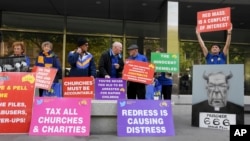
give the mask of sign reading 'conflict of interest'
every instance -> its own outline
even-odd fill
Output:
[[[228,8],[223,8],[210,10],[197,12],[197,30],[200,32],[208,32],[217,31],[226,30],[231,28],[231,18],[230,7],[226,7]]]

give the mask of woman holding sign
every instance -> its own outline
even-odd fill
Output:
[[[44,42],[43,42],[41,46],[42,50],[39,54],[36,60],[35,65],[35,66],[44,67],[56,68],[57,69],[57,73],[54,80],[54,83],[58,83],[60,81],[58,80],[62,78],[62,71],[58,56],[52,51],[53,47],[53,44],[51,42],[48,41]],[[42,97],[43,95],[43,91],[44,91],[43,89],[39,89],[39,96]]]
[[[208,47],[206,47],[198,29],[196,27],[196,33],[198,40],[199,43],[203,53],[206,58],[206,63],[209,64],[226,64],[226,58],[229,48],[231,41],[232,29],[232,25],[231,23],[231,28],[227,30],[227,36],[226,43],[224,47],[222,52],[221,53],[221,49],[220,45],[216,44],[215,44],[211,46],[211,50],[209,53],[207,48]]]

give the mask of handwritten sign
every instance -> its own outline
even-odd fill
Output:
[[[31,73],[19,72],[18,73],[12,72],[3,72],[5,73],[0,73],[0,133],[28,133],[31,119],[32,111],[32,105],[35,87],[35,73]]]
[[[63,81],[63,97],[76,97],[85,98],[89,98],[93,99],[94,97],[94,78],[92,77],[64,77],[62,81]]]
[[[49,90],[50,90],[52,84],[54,80],[55,76],[57,72],[57,69],[54,68],[42,67],[35,66],[32,70],[32,72],[36,72],[36,82],[35,86],[38,88]]]
[[[126,81],[121,79],[122,78],[112,78],[108,79],[104,78],[96,78],[95,81],[95,99],[103,99],[108,100],[121,99],[125,99],[126,97],[126,93],[127,83]]]
[[[117,125],[118,136],[173,136],[175,135],[173,119],[171,104],[170,100],[163,101],[159,100],[118,100],[117,105],[118,127]]]
[[[197,30],[200,32],[208,32],[215,31],[226,30],[231,28],[231,18],[230,7],[226,7],[228,8],[223,8],[210,10],[197,12]]]
[[[151,84],[153,81],[155,69],[155,65],[151,63],[138,61],[132,60],[126,60],[125,63],[123,73],[122,79],[124,80],[136,82],[147,84]]]
[[[32,135],[42,135],[71,136],[89,136],[90,132],[90,121],[91,103],[90,99],[74,98],[60,98],[40,97],[36,97],[34,101],[33,110],[33,114],[29,134]]]

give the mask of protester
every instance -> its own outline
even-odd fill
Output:
[[[71,51],[68,55],[68,62],[71,66],[70,72],[69,73],[69,77],[76,77],[89,76],[96,77],[96,68],[93,55],[89,52],[88,53],[88,48],[89,46],[88,41],[84,38],[79,38],[77,44],[78,48],[73,51]]]
[[[130,99],[137,99],[135,98],[141,99],[145,99],[146,90],[146,86],[145,84],[136,82],[128,81],[127,92],[127,98]],[[130,46],[129,47],[128,49],[129,55],[128,59],[133,60],[145,62],[148,62],[147,57],[143,55],[138,52],[138,46],[135,44],[134,44]]]
[[[119,42],[114,42],[112,45],[111,49],[107,50],[108,51],[103,52],[100,58],[98,67],[99,73],[99,77],[102,78],[120,78],[122,77],[122,73],[124,65],[124,63],[121,52],[122,52],[122,44]]]

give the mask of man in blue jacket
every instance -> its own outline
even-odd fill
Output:
[[[146,85],[142,83],[128,81],[127,92],[127,98],[130,99],[137,99],[135,98],[141,99],[145,99],[146,91]],[[147,57],[143,55],[138,52],[138,46],[134,44],[130,46],[129,46],[128,50],[130,57],[129,55],[128,59],[133,60],[145,62],[148,62]]]
[[[78,41],[78,48],[73,51],[70,52],[68,56],[68,62],[71,66],[70,72],[69,73],[69,77],[74,77],[89,76],[96,77],[96,68],[93,55],[91,53],[87,52],[88,48],[88,41],[84,38],[80,38]]]

